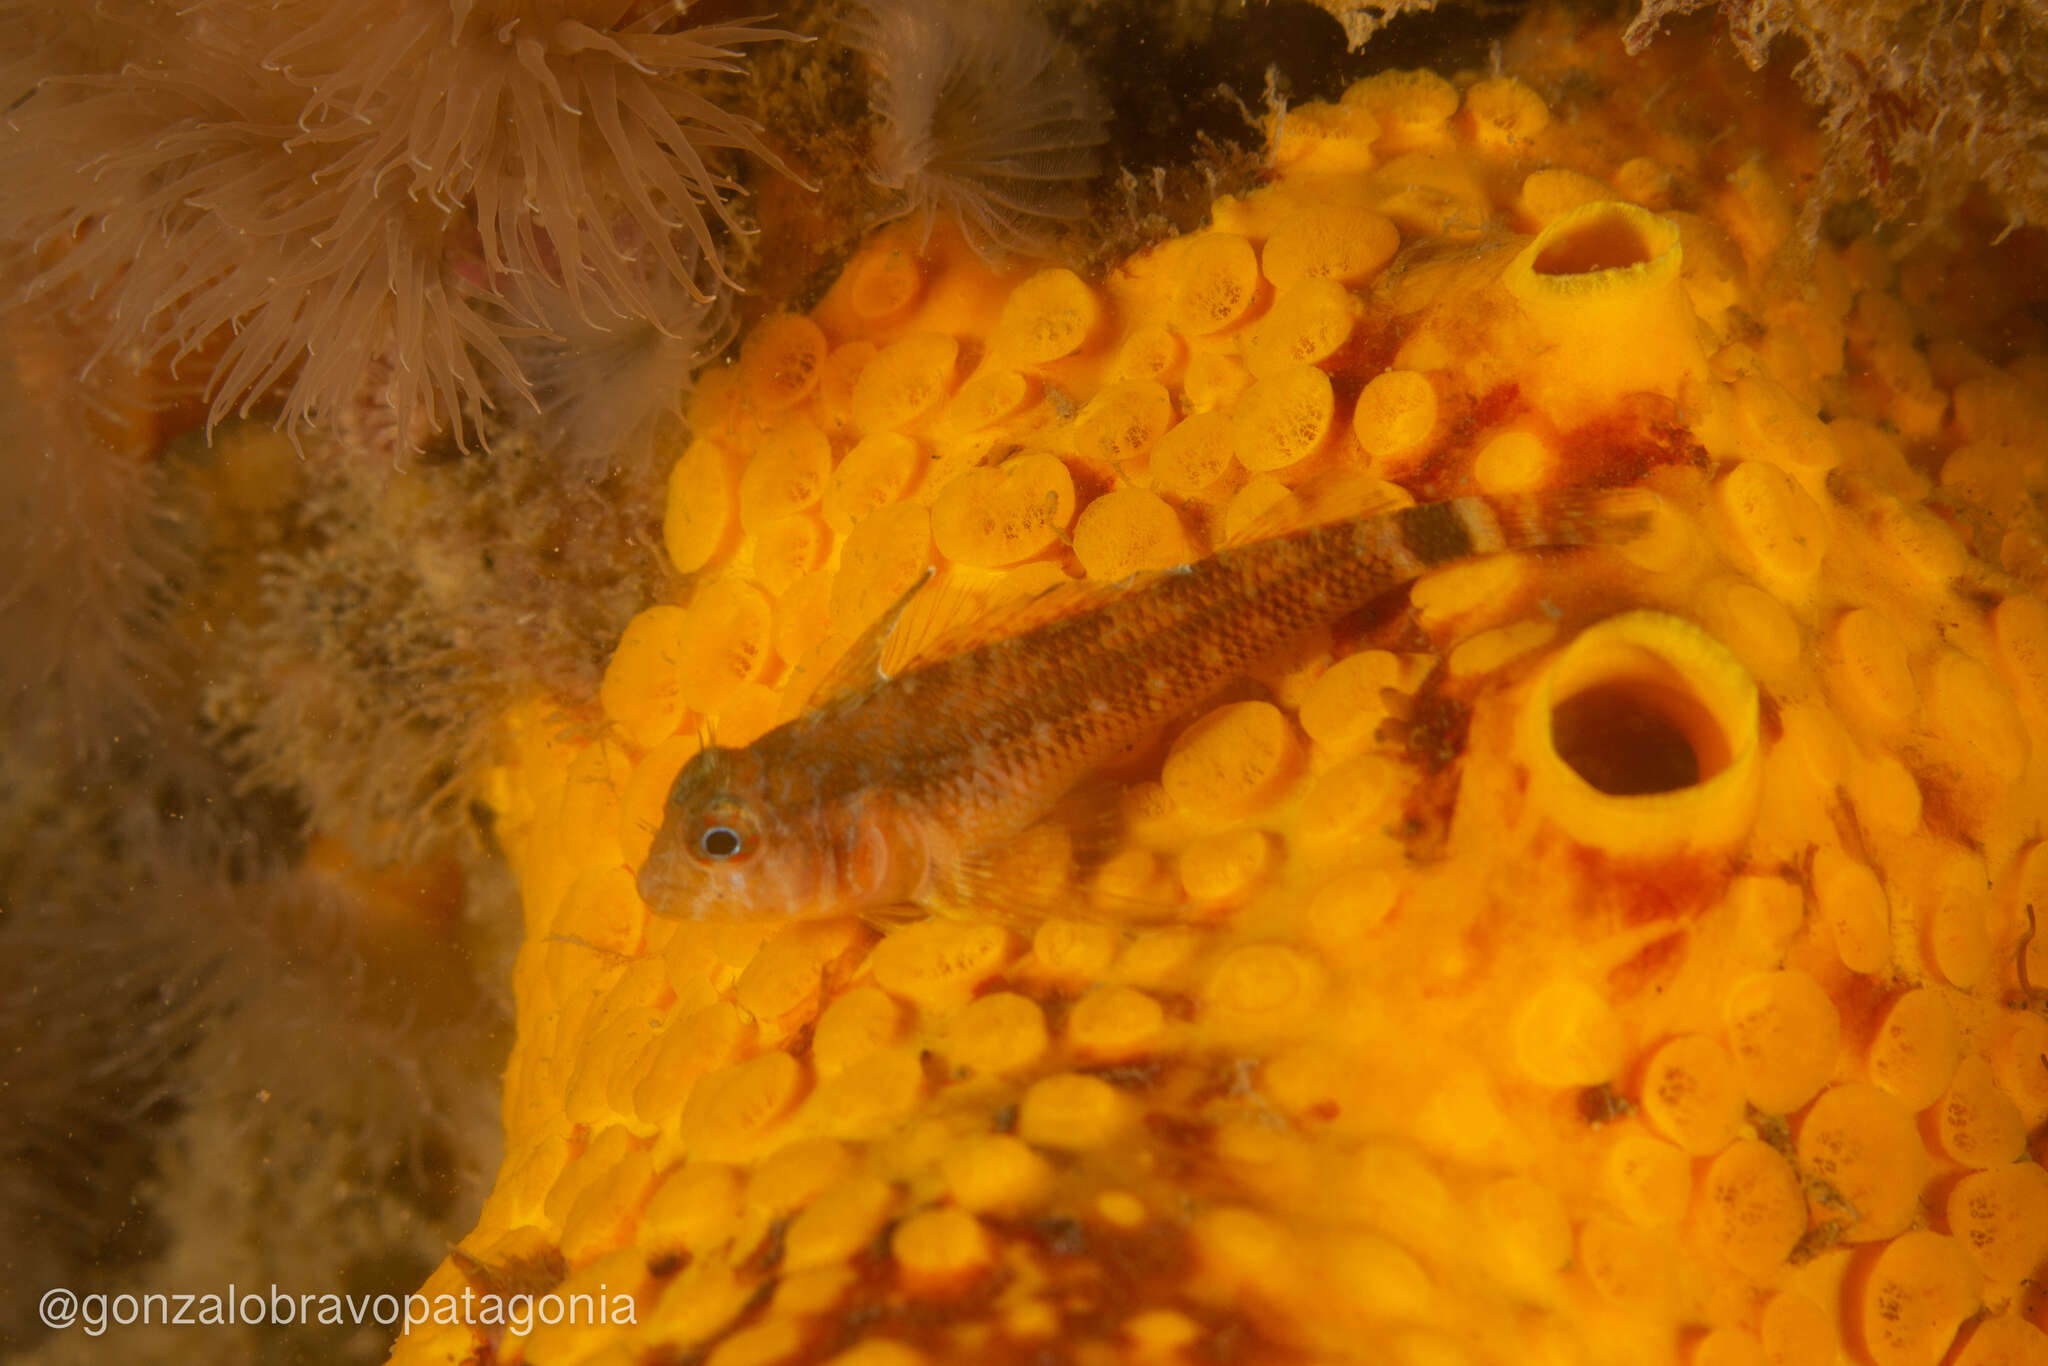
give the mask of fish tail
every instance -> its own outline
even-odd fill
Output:
[[[1577,489],[1499,498],[1464,497],[1408,510],[1405,539],[1411,552],[1427,566],[1473,556],[1541,547],[1624,544],[1648,533],[1661,500],[1647,489]]]

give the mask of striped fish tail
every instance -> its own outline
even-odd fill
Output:
[[[1496,498],[1465,497],[1413,511],[1444,510],[1436,529],[1444,544],[1427,546],[1439,555],[1424,554],[1425,546],[1409,543],[1426,563],[1443,563],[1455,558],[1541,547],[1626,544],[1648,533],[1661,500],[1647,489],[1578,489]],[[1466,547],[1461,554],[1440,555],[1442,550],[1456,549],[1459,537],[1442,523],[1454,518]]]

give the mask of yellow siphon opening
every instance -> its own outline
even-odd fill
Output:
[[[1725,646],[1692,623],[1657,612],[1635,611],[1610,618],[1583,631],[1545,670],[1524,707],[1521,747],[1531,773],[1534,801],[1547,818],[1582,843],[1643,856],[1710,847],[1741,837],[1754,813],[1758,786],[1758,697],[1754,682]]]
[[[1728,746],[1709,713],[1690,694],[1650,680],[1628,679],[1599,683],[1559,702],[1551,711],[1552,743],[1560,757],[1594,789],[1611,796],[1638,796],[1680,790],[1712,777],[1726,766]]]
[[[1658,254],[1631,217],[1621,212],[1596,212],[1577,216],[1577,221],[1561,226],[1543,246],[1530,266],[1535,274],[1549,276],[1576,275],[1627,268],[1648,263]]]

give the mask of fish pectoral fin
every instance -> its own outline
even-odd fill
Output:
[[[1009,838],[973,851],[939,870],[934,893],[941,907],[1014,921],[1036,922],[1065,912],[1076,891],[1072,842],[1069,833],[1058,825],[1040,822]]]
[[[898,903],[864,908],[859,913],[858,918],[863,924],[885,936],[930,918],[931,913],[926,907],[912,903]]]
[[[1115,922],[1154,922],[1183,914],[1187,904],[1177,878],[1153,852],[1125,840],[1123,809],[1127,788],[1107,780],[1082,785],[1036,822],[1009,838],[976,850],[941,870],[937,888],[940,901],[965,911],[1033,924],[1052,917]]]

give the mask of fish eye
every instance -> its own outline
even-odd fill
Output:
[[[728,793],[719,793],[692,801],[692,810],[684,814],[679,832],[683,837],[683,850],[699,865],[728,865],[747,862],[760,851],[762,826],[747,801]]]
[[[697,847],[705,859],[716,862],[729,861],[739,856],[746,848],[746,841],[738,831],[728,825],[711,825],[701,832]]]

